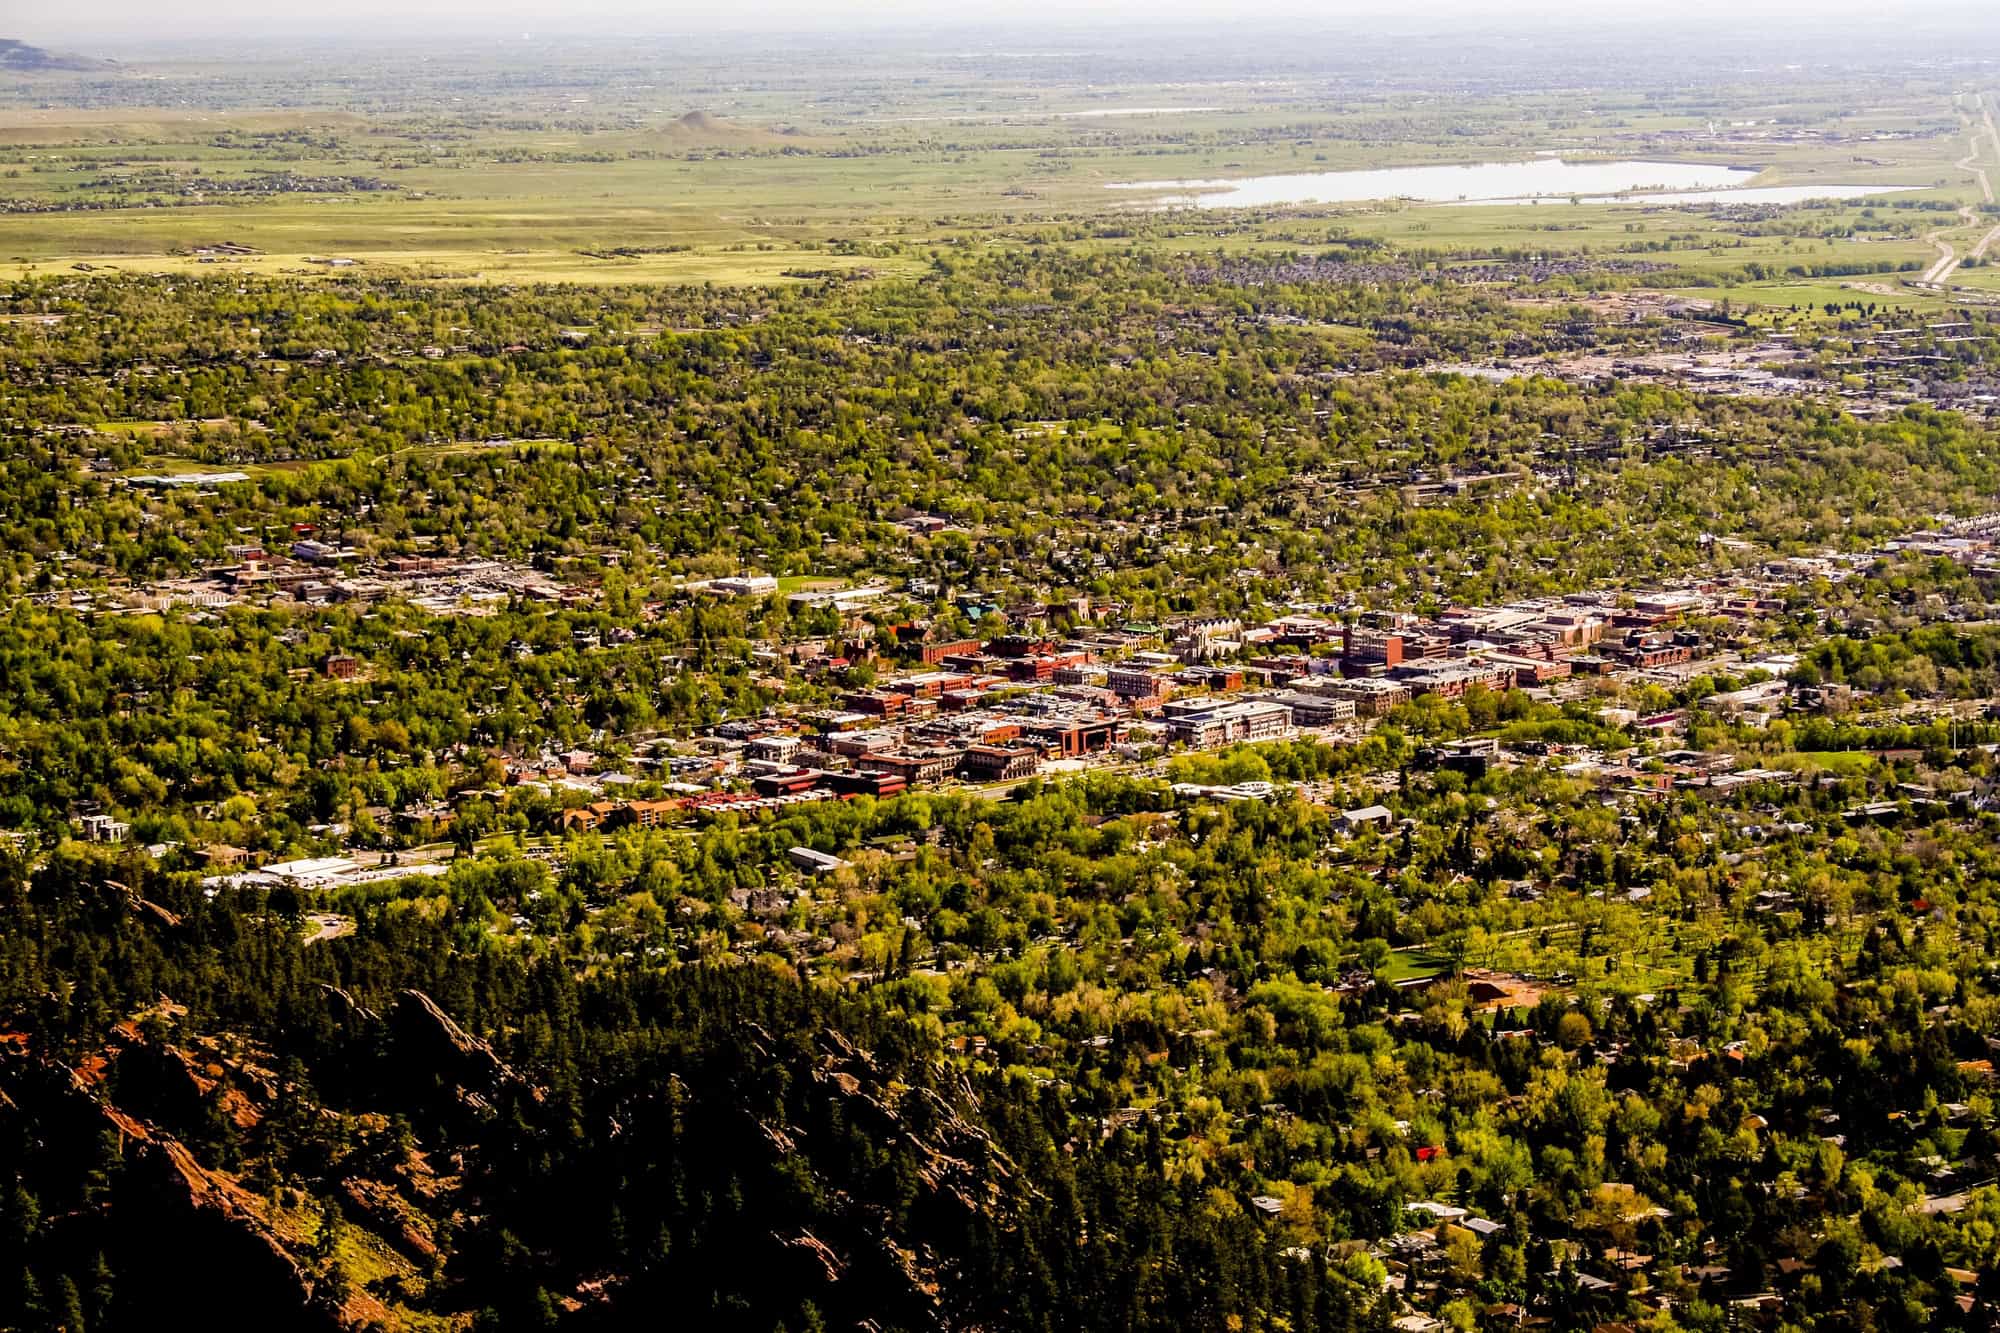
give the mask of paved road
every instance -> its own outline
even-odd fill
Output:
[[[306,920],[315,927],[314,932],[305,939],[304,943],[309,945],[342,937],[356,930],[356,923],[351,919],[331,914],[311,914]]]
[[[1980,98],[1981,110],[1987,137],[1995,150],[1996,160],[2000,160],[2000,126],[1996,126],[1992,107]],[[1970,258],[1981,259],[2000,238],[2000,224],[1995,226],[1984,235],[1971,251]],[[1986,172],[1980,170],[1978,175],[1985,201],[1989,206],[1995,203],[1995,192]]]
[[[1965,256],[1961,257],[1940,231],[1929,233],[1926,239],[1940,250],[1940,257],[1918,282],[1931,286],[1944,286],[1966,259],[1980,259],[2000,238],[2000,226],[1996,226],[1983,235]],[[1992,144],[1997,158],[2000,158],[2000,128],[1996,128],[1992,110],[1981,94],[1974,94],[1974,102],[1983,123],[1983,130],[1975,131],[1968,144],[1969,153],[1954,165],[1970,173],[1977,179],[1985,203],[1990,206],[1995,203],[1995,192],[1987,171],[1978,165],[1982,133]],[[1958,210],[1964,226],[1975,225],[1979,219],[1976,211],[1968,206]]]
[[[1958,267],[1960,261],[1954,248],[1945,238],[1947,231],[1955,229],[1938,229],[1926,234],[1925,240],[1939,250],[1939,257],[1919,280],[1923,284],[1934,285],[1944,280]],[[1973,225],[1977,220],[1977,214],[1969,207],[1961,207],[1958,211],[1961,227]]]

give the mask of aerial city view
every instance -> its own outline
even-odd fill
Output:
[[[688,1329],[751,1333],[1627,1333],[2000,1329],[2000,6],[1759,0],[832,2],[0,2],[0,1333],[186,1329],[410,1333]]]

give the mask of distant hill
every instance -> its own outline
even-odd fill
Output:
[[[112,66],[117,62],[51,51],[14,39],[0,39],[0,69],[18,72],[103,69]]]
[[[684,142],[723,145],[746,145],[781,142],[788,136],[783,132],[757,127],[745,126],[720,118],[705,110],[696,109],[686,113],[664,126],[661,131],[664,135]]]

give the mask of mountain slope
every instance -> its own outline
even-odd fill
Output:
[[[0,872],[0,1163],[0,1271],[24,1278],[0,1293],[0,1329],[80,1322],[95,1330],[148,1327],[153,1293],[174,1282],[202,1290],[221,1326],[624,1330],[657,1327],[663,1309],[706,1329],[1048,1330],[1221,1328],[1272,1311],[1299,1333],[1340,1333],[1369,1325],[1368,1298],[1318,1257],[1302,1263],[1212,1179],[1168,1179],[1157,1130],[1076,1118],[1051,1088],[955,1064],[903,1016],[752,964],[585,971],[569,960],[494,948],[478,901],[438,916],[392,904],[361,915],[353,934],[307,948],[298,925],[256,897],[205,899],[197,882],[137,869],[131,890],[45,871],[33,890]]]
[[[113,67],[115,62],[50,51],[15,39],[0,39],[0,70],[14,72],[86,71]]]

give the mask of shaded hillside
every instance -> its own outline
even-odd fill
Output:
[[[714,115],[708,111],[697,109],[685,113],[661,127],[658,132],[663,137],[677,143],[721,147],[746,147],[796,145],[803,142],[792,130],[743,125]]]
[[[207,1312],[227,1326],[589,1328],[651,1327],[666,1308],[715,1329],[1222,1328],[1248,1311],[1290,1310],[1294,1329],[1356,1327],[1351,1284],[1283,1257],[1255,1220],[1212,1206],[1207,1185],[1162,1179],[1157,1136],[1073,1121],[1057,1099],[1019,1081],[968,1078],[905,1020],[754,965],[688,966],[591,974],[491,947],[476,900],[441,915],[384,906],[347,938],[307,949],[288,919],[168,880],[108,891],[77,880],[75,865],[0,890],[0,1152],[11,1200],[0,1228],[0,1266],[32,1277],[0,1305],[0,1327],[145,1327],[150,1296],[171,1274],[206,1291]],[[75,1003],[51,1007],[49,982],[70,988]]]
[[[0,70],[11,72],[82,71],[112,68],[116,62],[51,51],[14,39],[0,39]]]

